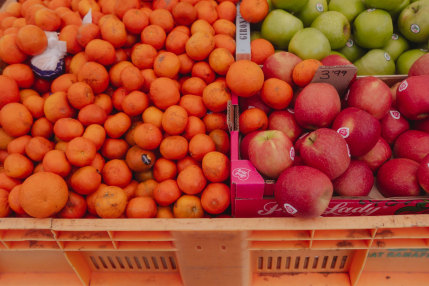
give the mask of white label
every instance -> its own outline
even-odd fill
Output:
[[[291,205],[287,203],[286,203],[283,205],[285,210],[286,210],[286,212],[292,215],[298,212],[296,208],[295,208]]]
[[[316,6],[317,11],[322,12],[324,11],[324,8],[322,4],[321,3],[317,3]]]
[[[410,30],[414,33],[416,34],[420,32],[420,28],[419,25],[415,24],[412,24]]]
[[[291,159],[294,160],[295,156],[295,151],[294,147],[291,147],[289,154]]]
[[[247,56],[250,61],[251,48],[250,50],[250,23],[243,19],[240,12],[240,4],[237,4],[237,12],[236,23],[235,23],[237,28],[236,39],[236,59],[238,55],[240,59],[244,59],[243,56]]]
[[[349,146],[346,142],[347,152],[349,157],[351,157],[351,153],[349,147]]]
[[[251,170],[244,168],[237,168],[233,170],[232,175],[240,180],[244,181],[249,179],[249,175]]]
[[[376,10],[375,8],[371,8],[366,10],[368,11],[366,12],[372,12]]]
[[[407,80],[404,80],[399,86],[398,91],[401,92],[405,90],[406,88],[407,90],[408,84]]]
[[[349,128],[347,127],[340,127],[337,131],[344,139],[348,137],[350,134]]]
[[[287,109],[287,110],[289,113],[294,114],[294,110],[290,108]]]
[[[400,120],[400,115],[399,111],[395,110],[390,110],[390,114],[393,118],[398,120],[399,118]]]
[[[283,211],[280,206],[279,206],[277,202],[270,202],[265,204],[262,210],[258,210],[258,215],[265,216],[270,215],[277,212],[283,212]]]
[[[392,38],[391,36],[392,40],[398,40],[399,38],[400,37],[396,34],[392,34]]]
[[[350,39],[346,42],[346,46],[350,48],[353,47],[354,43],[352,39]]]
[[[348,89],[345,96],[345,101],[348,101],[350,90],[351,89]]]
[[[390,55],[386,52],[385,51],[384,56],[387,61],[390,61],[391,59]]]

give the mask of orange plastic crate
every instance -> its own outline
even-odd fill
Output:
[[[74,220],[52,219],[9,218],[0,219],[0,285],[220,285],[345,285],[426,285],[429,278],[429,215],[405,215],[400,216],[352,217],[323,217],[312,219],[282,218],[210,219],[85,219]]]

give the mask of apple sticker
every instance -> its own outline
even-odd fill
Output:
[[[398,40],[399,38],[399,36],[398,35],[394,33],[394,35],[393,33],[391,38],[393,39],[391,40]]]
[[[390,114],[393,118],[398,120],[400,119],[400,115],[399,111],[395,110],[390,110]]]
[[[340,127],[337,131],[344,139],[348,137],[350,134],[349,128],[347,127]]]
[[[287,110],[289,113],[294,114],[295,113],[293,109],[289,108]]]
[[[387,61],[390,61],[391,59],[390,55],[386,52],[385,51],[384,56]]]
[[[295,208],[291,205],[287,203],[286,203],[283,205],[287,213],[291,214],[292,215],[298,212],[296,208]]]
[[[294,147],[291,147],[289,154],[290,154],[290,157],[293,161],[295,157],[295,151]]]
[[[407,90],[408,84],[407,80],[405,80],[399,85],[398,90],[400,92],[404,91],[406,88]]]
[[[416,34],[420,32],[420,28],[419,25],[415,24],[412,24],[410,29],[411,31],[412,32]]]
[[[317,11],[322,12],[324,11],[324,8],[322,4],[321,3],[317,3],[316,6]]]
[[[371,8],[366,10],[368,11],[366,12],[372,12],[376,10],[375,8]]]
[[[354,43],[352,39],[350,39],[346,42],[346,46],[350,48],[353,47]]]

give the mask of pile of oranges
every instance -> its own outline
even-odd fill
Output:
[[[0,216],[16,216],[78,218],[97,218],[201,217],[213,215],[224,215],[230,204],[230,193],[228,183],[230,172],[229,150],[230,146],[226,116],[227,103],[231,98],[231,89],[240,89],[241,80],[234,80],[246,72],[246,65],[239,62],[233,72],[227,72],[234,62],[236,1],[190,0],[157,0],[149,3],[136,0],[27,0],[9,4],[0,13],[0,58],[6,65],[0,78]],[[58,39],[67,43],[64,73],[51,80],[36,77],[30,65],[31,58],[44,52],[48,45],[45,31],[58,32]],[[82,18],[91,11],[92,23],[82,23]],[[226,73],[232,80],[227,85]]]

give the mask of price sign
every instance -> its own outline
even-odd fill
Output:
[[[240,7],[238,3],[237,5],[237,9],[236,24],[237,29],[236,38],[236,60],[244,60],[242,59],[250,60],[251,56],[250,39],[250,23],[243,19],[239,11]]]
[[[357,68],[353,65],[340,65],[338,66],[320,66],[316,72],[313,78],[312,82],[319,83],[328,83],[334,86],[337,90],[340,96],[344,94],[353,78],[356,76]]]

